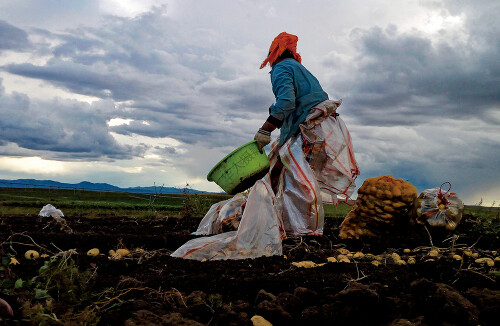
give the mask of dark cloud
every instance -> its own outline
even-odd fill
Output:
[[[4,66],[4,70],[10,73],[26,77],[40,79],[52,83],[57,86],[62,87],[76,93],[104,98],[112,96],[115,100],[126,100],[130,99],[130,93],[141,94],[139,85],[116,74],[93,71],[86,66],[69,62],[58,62],[53,63],[49,66],[37,66],[29,63],[21,64],[12,64]]]
[[[0,19],[0,50],[23,50],[29,47],[30,43],[28,39],[28,35],[25,31],[6,22]]]
[[[134,120],[129,124],[110,128],[115,132],[126,135],[138,134],[150,137],[172,137],[184,143],[208,143],[210,147],[223,145],[230,141],[236,145],[247,139],[266,116],[268,107],[273,101],[269,78],[262,78],[263,72],[253,68],[254,76],[242,74],[238,64],[238,58],[248,56],[247,48],[231,50],[235,53],[221,53],[220,46],[224,40],[221,36],[206,30],[201,35],[199,30],[182,28],[163,15],[161,10],[155,10],[135,18],[107,17],[101,28],[81,27],[60,33],[53,33],[43,30],[32,30],[42,40],[37,44],[39,53],[51,54],[51,58],[43,66],[30,63],[4,65],[1,69],[12,74],[41,80],[75,93],[128,103],[126,110],[116,111],[118,117]],[[234,64],[223,63],[224,56],[228,57]],[[259,120],[250,127],[251,120]],[[236,121],[240,125],[235,129]]]
[[[177,154],[177,151],[175,147],[171,146],[156,146],[154,147],[155,153],[162,155],[160,154]]]
[[[487,121],[486,116],[490,110],[500,108],[500,60],[500,33],[487,36],[487,46],[477,47],[475,42],[480,42],[484,34],[476,35],[471,29],[470,42],[465,44],[451,40],[431,40],[429,36],[417,31],[401,33],[393,25],[383,30],[378,27],[353,32],[358,43],[357,66],[353,66],[353,85],[351,101],[353,115],[363,124],[382,125],[416,125],[428,122],[429,118],[449,118],[464,120],[473,117],[481,117]]]
[[[120,146],[109,133],[109,129],[106,122],[115,109],[112,103],[103,101],[90,104],[76,101],[56,99],[49,101],[38,101],[30,100],[25,94],[15,93],[10,95],[0,93],[0,107],[2,114],[0,121],[0,140],[1,144],[13,143],[24,149],[47,152],[46,156],[51,158],[96,159],[125,159],[142,155],[145,150],[144,146]]]

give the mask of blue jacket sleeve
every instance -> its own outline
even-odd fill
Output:
[[[293,71],[287,67],[282,65],[277,65],[271,72],[271,77],[272,89],[275,96],[276,100],[275,104],[271,105],[270,109],[270,113],[283,113],[285,114],[295,109],[295,93],[294,84]]]

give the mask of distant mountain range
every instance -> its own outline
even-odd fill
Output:
[[[64,183],[48,180],[23,179],[11,180],[0,179],[0,187],[17,188],[30,188],[73,189],[95,191],[129,192],[130,193],[159,193],[163,194],[202,193],[208,193],[208,192],[187,188],[165,187],[160,186],[140,187],[134,187],[122,188],[105,183],[95,183],[84,181],[76,184]]]

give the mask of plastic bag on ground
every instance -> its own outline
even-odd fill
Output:
[[[200,235],[216,234],[214,236],[192,239],[175,251],[171,256],[197,260],[210,259],[236,259],[255,258],[260,256],[281,255],[282,251],[281,240],[288,235],[322,235],[324,220],[323,203],[336,203],[348,200],[355,188],[354,180],[359,173],[349,133],[342,119],[331,114],[341,103],[328,100],[313,109],[301,127],[301,133],[289,139],[280,147],[278,139],[273,143],[269,154],[271,171],[280,159],[284,166],[281,172],[275,195],[272,188],[269,173],[252,187],[248,195],[239,194],[232,198],[213,205],[202,220],[195,234]],[[224,221],[231,221],[231,225],[236,225],[240,219],[237,231],[224,232]]]
[[[64,218],[64,216],[61,210],[57,209],[52,205],[50,204],[46,204],[39,213],[39,216],[46,217],[51,217],[53,218],[52,222],[59,226],[61,230],[67,233],[71,233],[73,232],[71,228],[67,225],[67,221]]]
[[[38,215],[44,217],[64,217],[64,215],[61,210],[57,209],[52,205],[50,204],[46,204],[41,210]]]
[[[463,203],[457,195],[458,194],[448,191],[452,188],[450,183],[450,189],[443,193],[442,188],[443,184],[441,187],[424,190],[415,201],[417,221],[426,222],[433,227],[445,227],[449,230],[454,230],[460,222],[461,220],[464,207]]]

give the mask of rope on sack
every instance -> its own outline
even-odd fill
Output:
[[[446,206],[450,203],[446,198],[453,194],[448,192],[451,190],[451,183],[449,182],[445,182],[443,183],[442,183],[439,189],[438,193],[436,197],[441,200],[441,203]],[[423,216],[429,217],[429,216],[433,215],[438,212],[439,212],[439,204],[438,206],[424,213],[423,212]],[[443,186],[446,184],[450,185],[447,191],[443,193]]]
[[[447,197],[447,195],[451,189],[451,183],[449,182],[445,182],[443,183],[442,183],[439,189],[439,191],[437,195],[437,198],[441,199],[441,200],[444,205],[448,205],[449,203],[450,202],[446,199],[449,195]],[[448,184],[449,186],[448,190],[444,193],[442,192],[444,184]]]

